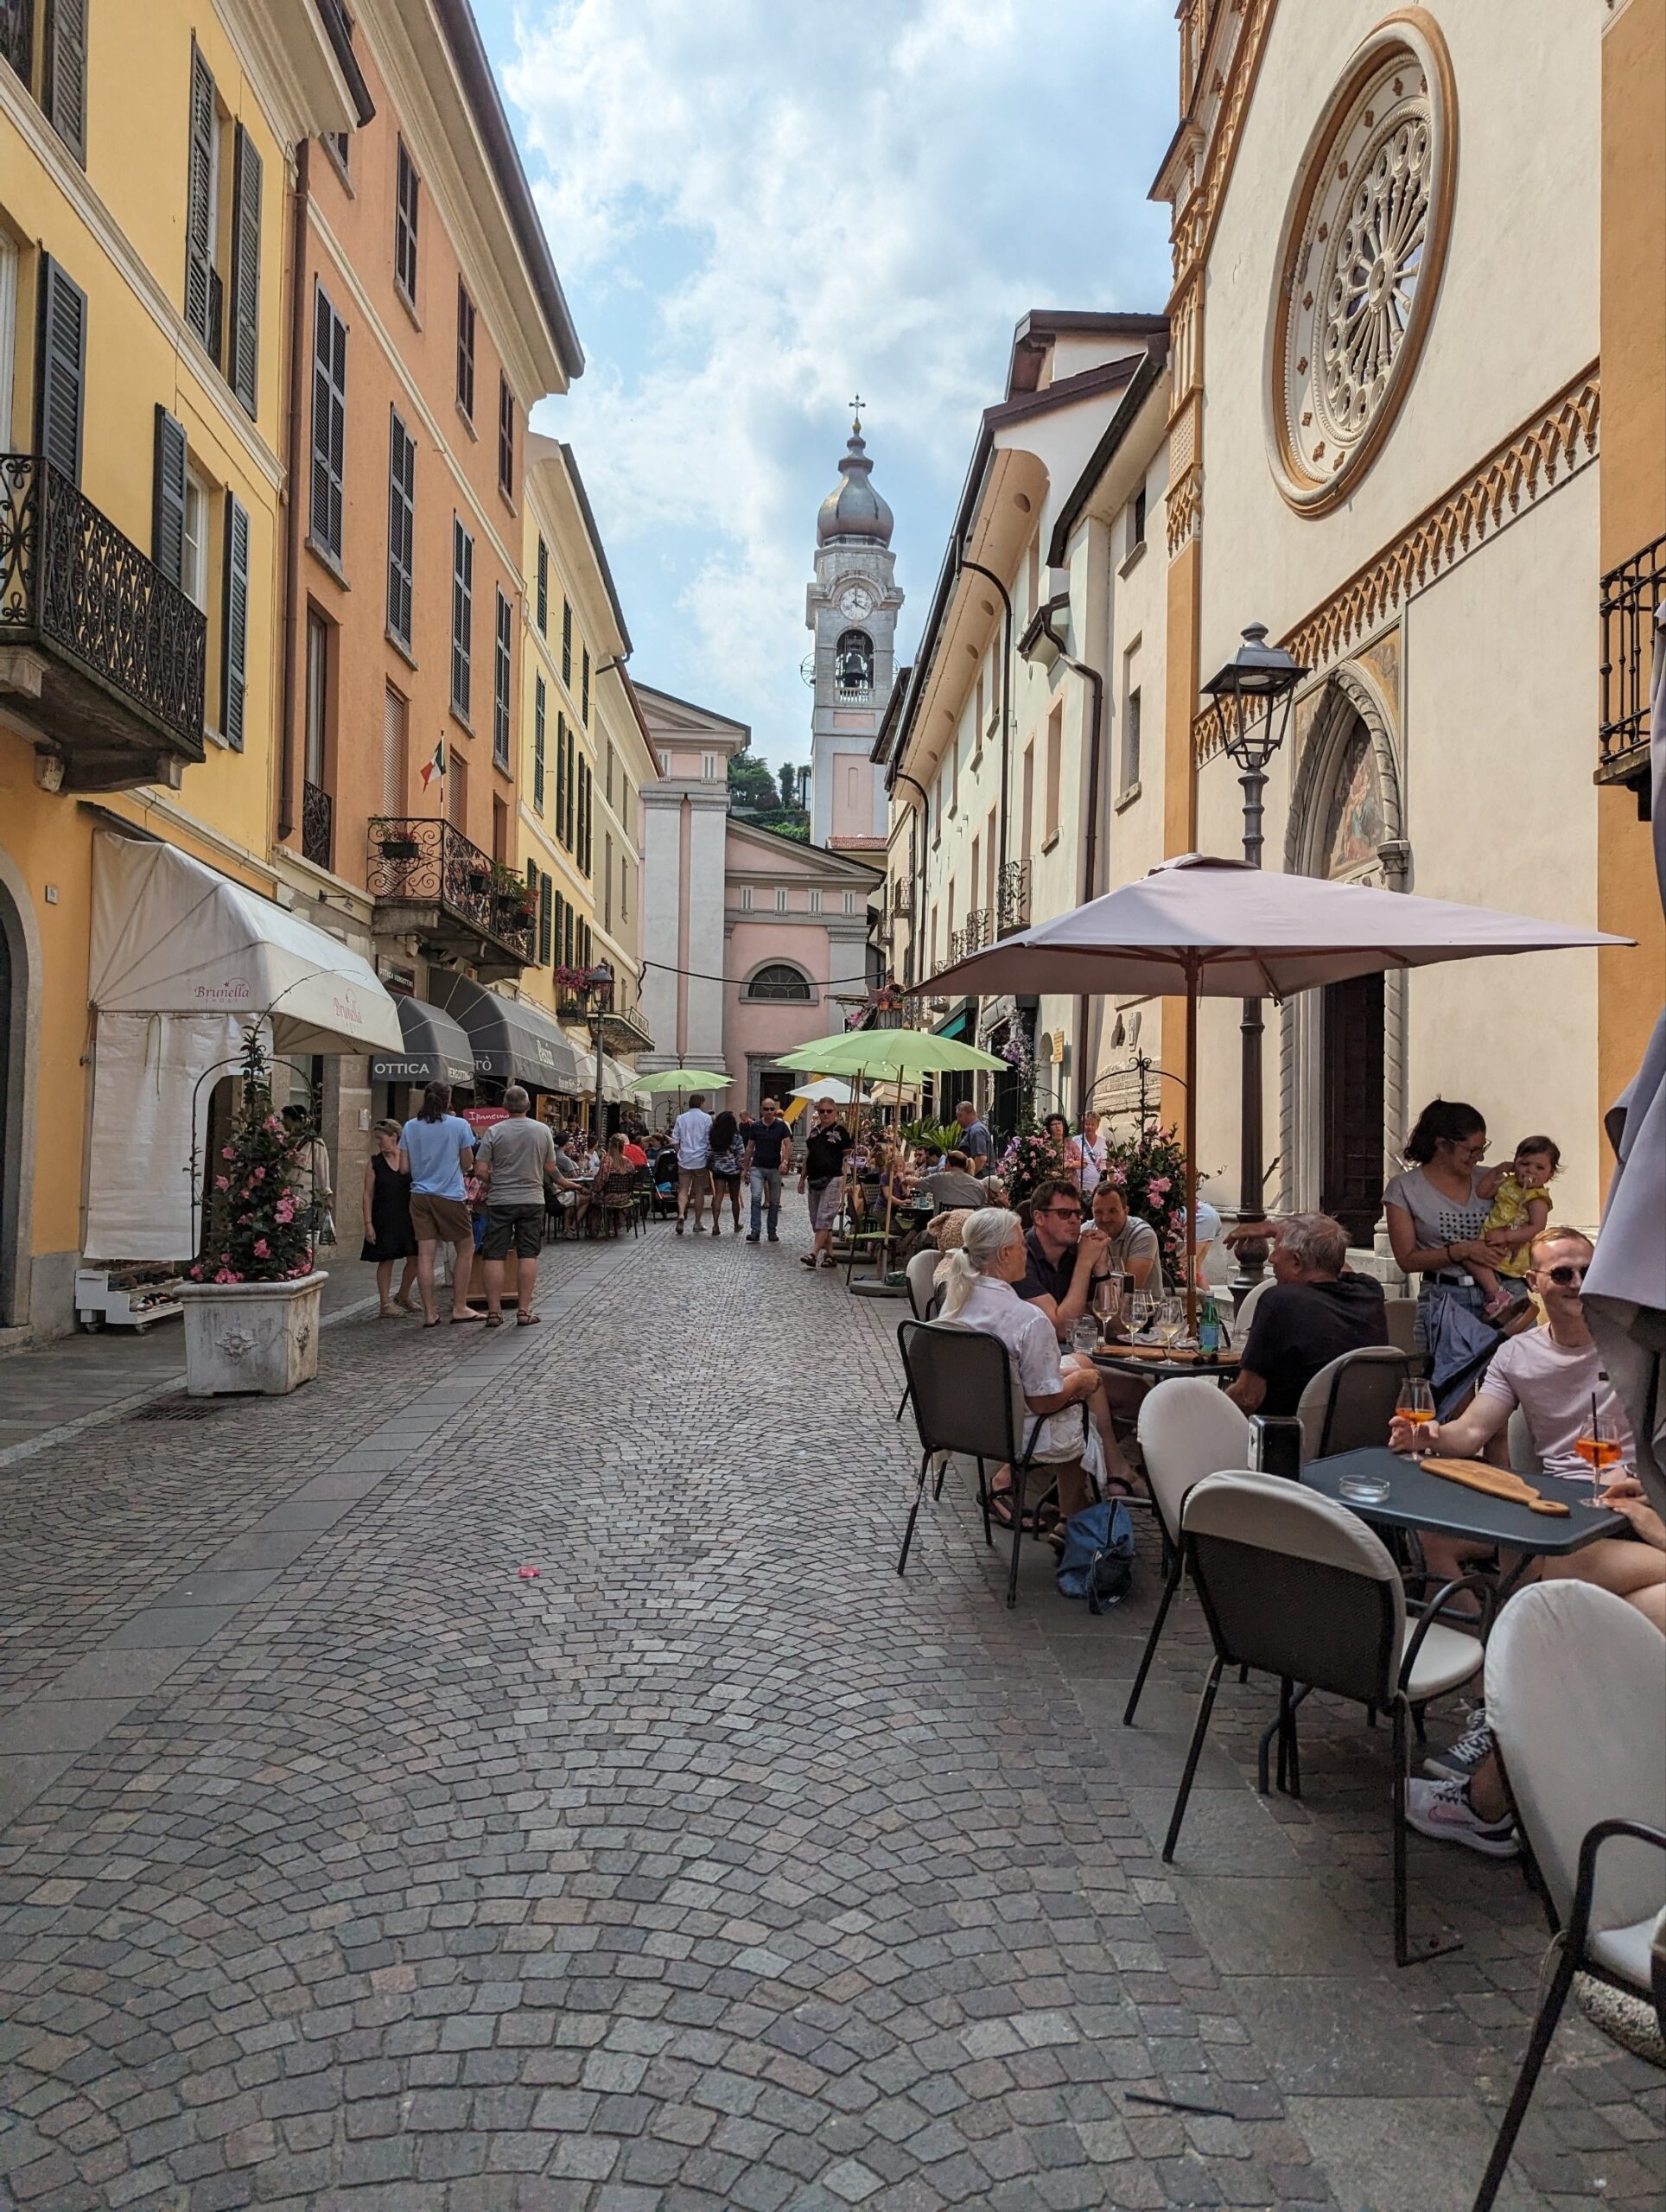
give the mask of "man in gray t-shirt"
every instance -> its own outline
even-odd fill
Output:
[[[552,1134],[544,1123],[529,1118],[530,1095],[519,1085],[511,1085],[504,1094],[507,1117],[486,1130],[475,1153],[475,1171],[487,1184],[486,1232],[482,1250],[488,1326],[500,1326],[505,1263],[512,1246],[518,1259],[517,1294],[518,1325],[530,1326],[538,1320],[534,1304],[538,1256],[544,1232],[545,1182],[557,1173]]]

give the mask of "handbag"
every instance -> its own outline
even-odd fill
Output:
[[[1133,1524],[1125,1504],[1119,1499],[1097,1502],[1070,1517],[1065,1524],[1065,1541],[1057,1572],[1057,1586],[1061,1594],[1073,1599],[1087,1599],[1090,1611],[1096,1615],[1122,1599],[1131,1582],[1135,1548]]]

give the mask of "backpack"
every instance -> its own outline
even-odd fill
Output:
[[[1090,1611],[1096,1615],[1122,1599],[1131,1582],[1135,1548],[1134,1529],[1126,1506],[1120,1499],[1099,1502],[1071,1516],[1065,1525],[1065,1543],[1056,1574],[1059,1593],[1073,1599],[1087,1599]]]

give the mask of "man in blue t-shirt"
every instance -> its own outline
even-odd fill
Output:
[[[751,1194],[750,1228],[747,1241],[755,1244],[760,1241],[766,1199],[769,1242],[777,1243],[783,1174],[792,1166],[793,1149],[790,1126],[781,1116],[778,1102],[771,1096],[761,1100],[760,1121],[747,1126],[745,1164]]]
[[[963,1101],[957,1106],[956,1114],[962,1133],[958,1148],[967,1155],[973,1177],[982,1177],[989,1172],[993,1153],[993,1140],[989,1127],[981,1120],[970,1101]]]
[[[474,1250],[473,1227],[463,1179],[474,1164],[474,1133],[467,1121],[449,1111],[450,1087],[441,1082],[427,1085],[421,1110],[402,1128],[398,1167],[411,1176],[410,1214],[418,1249],[418,1281],[426,1326],[438,1325],[439,1316],[435,1294],[435,1268],[438,1243],[448,1243],[453,1252],[451,1322],[484,1321],[485,1315],[471,1311],[467,1303]]]

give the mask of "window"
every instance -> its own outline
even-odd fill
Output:
[[[174,584],[184,588],[188,472],[187,436],[183,427],[159,402],[156,407],[153,478],[152,558],[156,567]]]
[[[1129,514],[1128,543],[1127,551],[1130,554],[1144,545],[1146,538],[1147,498],[1145,487],[1141,486],[1131,503]]]
[[[475,307],[460,278],[457,296],[457,337],[456,402],[463,415],[472,423],[474,414],[474,385]]]
[[[312,540],[338,565],[341,558],[344,499],[344,461],[347,329],[321,286],[315,289],[309,526]]]
[[[263,161],[240,122],[235,127],[231,226],[231,284],[232,305],[226,373],[238,401],[252,419],[258,412],[258,346],[262,178]]]
[[[492,859],[500,866],[506,865],[508,857],[508,810],[506,803],[501,796],[494,795],[493,803]]]
[[[382,768],[382,811],[392,818],[404,816],[407,810],[409,786],[408,741],[408,703],[403,696],[391,686],[385,689]]]
[[[563,600],[562,624],[562,680],[570,691],[572,671],[573,645],[573,623],[571,605]]]
[[[0,453],[11,450],[12,394],[16,340],[18,257],[16,246],[7,234],[0,231]],[[3,6],[0,3],[0,22],[3,22]]]
[[[326,784],[327,739],[328,673],[328,627],[320,614],[309,611],[307,620],[304,750],[304,776],[306,783],[321,791]]]
[[[556,837],[563,843],[567,843],[566,817],[568,782],[567,731],[564,716],[558,712],[556,754],[556,786],[555,819]]]
[[[538,958],[540,964],[550,964],[552,957],[553,905],[553,881],[548,874],[540,874],[537,891],[538,934]]]
[[[493,714],[493,764],[506,769],[510,766],[510,707],[512,638],[511,603],[499,588],[496,592]]]
[[[411,644],[412,593],[414,563],[414,502],[415,443],[397,413],[391,410],[387,600],[387,628],[391,636],[409,651]]]
[[[1027,861],[1031,857],[1033,842],[1035,775],[1034,745],[1033,740],[1026,747],[1023,762],[1021,857]]]
[[[548,546],[541,535],[537,542],[537,592],[536,601],[537,626],[541,634],[548,638],[548,592],[549,564]]]
[[[631,869],[629,862],[621,856],[620,874],[620,913],[622,920],[628,920],[630,912]]]
[[[474,541],[454,514],[451,672],[450,699],[452,711],[467,723],[470,708],[472,667],[472,611]]]
[[[453,826],[467,834],[468,817],[468,779],[467,760],[452,747],[448,747],[448,817]]]
[[[789,903],[788,891],[784,887],[777,887],[774,893],[774,908],[777,912],[783,913],[788,912]]]
[[[615,750],[610,739],[607,744],[606,753],[606,798],[610,808],[614,804],[614,791]]]
[[[210,527],[210,490],[194,469],[188,468],[185,482],[182,557],[179,582],[185,594],[201,612],[208,612],[208,571]]]
[[[1129,690],[1126,700],[1123,732],[1122,788],[1125,792],[1138,785],[1141,779],[1141,693],[1138,687]]]
[[[590,716],[591,661],[588,648],[584,647],[582,656],[581,721],[588,728]]]
[[[220,728],[227,744],[240,751],[244,746],[248,633],[248,595],[250,565],[250,519],[248,512],[228,489],[225,496],[224,594],[222,606]]]
[[[222,280],[217,265],[222,131],[220,111],[213,73],[194,40],[192,44],[186,229],[187,259],[184,310],[188,325],[217,365],[221,359]]]
[[[812,995],[810,981],[801,970],[785,963],[772,963],[765,965],[754,974],[747,986],[746,997],[757,1001],[807,1002]]]
[[[579,806],[578,857],[582,873],[587,876],[593,874],[593,777],[589,761],[581,755],[579,762]]]
[[[812,887],[808,893],[808,911],[813,915],[822,912],[822,893],[819,888]]]
[[[855,893],[848,890],[843,893],[843,912],[849,917],[855,913]]]
[[[515,426],[515,405],[512,393],[506,378],[500,374],[499,394],[498,458],[498,480],[499,491],[505,499],[512,502],[514,487]]]
[[[603,895],[603,925],[605,930],[611,931],[613,922],[614,847],[611,834],[604,834],[604,862],[602,888]]]
[[[397,168],[394,243],[394,275],[397,289],[414,312],[416,304],[417,276],[419,178],[402,137],[397,141]]]
[[[565,794],[561,830],[563,841],[569,851],[575,849],[576,836],[577,759],[575,728],[562,718],[565,762]]]
[[[533,777],[533,804],[536,811],[541,814],[544,811],[546,784],[546,721],[547,695],[544,677],[540,674],[535,677]]]
[[[48,118],[75,160],[86,165],[86,0],[49,0],[43,15],[43,54],[41,57],[40,104]],[[0,0],[0,58],[10,64],[27,88],[31,88],[36,56],[34,44],[36,10],[32,0]]]
[[[1061,703],[1053,707],[1048,718],[1046,756],[1045,840],[1051,841],[1059,832],[1062,771],[1062,728],[1063,709]]]
[[[37,329],[35,449],[78,486],[81,462],[87,305],[86,296],[51,256],[41,256]]]

